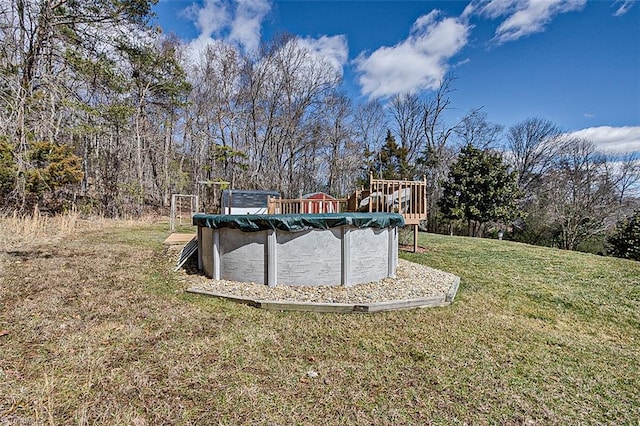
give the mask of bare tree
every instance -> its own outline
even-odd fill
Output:
[[[540,118],[530,118],[509,128],[507,136],[507,148],[514,168],[518,175],[518,186],[527,194],[532,190],[532,186],[536,184],[541,177],[545,175],[552,165],[558,149],[561,145],[560,137],[562,132],[555,124],[548,120]]]
[[[209,47],[202,58],[193,69],[194,89],[191,94],[191,104],[187,121],[188,136],[194,149],[194,173],[201,176],[206,168],[208,174],[250,188],[279,190],[286,196],[296,196],[322,179],[319,169],[323,164],[318,159],[327,143],[327,119],[338,117],[343,122],[342,113],[323,115],[335,100],[334,91],[340,80],[339,73],[326,59],[322,58],[293,36],[283,35],[264,45],[255,56],[243,56],[235,49],[220,42]]]
[[[354,112],[353,125],[355,133],[355,137],[364,150],[368,152],[375,152],[380,148],[384,141],[387,129],[387,123],[385,110],[378,100],[371,100],[365,103],[357,105]]]
[[[361,150],[361,162],[357,176],[358,183],[362,186],[369,180],[369,173],[373,168],[380,150],[384,142],[387,130],[387,124],[386,111],[379,101],[376,99],[357,105],[353,114],[352,124],[354,133],[354,140]]]
[[[470,145],[484,151],[485,150],[494,149],[495,145],[503,130],[503,126],[501,125],[489,122],[487,118],[487,113],[478,108],[470,111],[455,128],[454,131],[460,141],[461,146],[465,146]]]
[[[605,156],[596,152],[594,144],[588,141],[579,139],[564,140],[554,159],[554,168],[545,175],[545,185],[548,191],[547,198],[552,216],[560,232],[559,237],[560,247],[569,250],[574,250],[589,237],[603,233],[614,221],[607,220],[615,215],[615,209],[611,209],[615,202],[615,188],[607,171]]]
[[[300,181],[297,175],[301,161],[306,158],[309,137],[303,132],[318,120],[317,116],[325,99],[337,86],[340,80],[339,73],[331,63],[315,54],[296,38],[289,36],[283,36],[264,48],[260,57],[254,60],[246,70],[244,87],[246,91],[246,107],[249,112],[249,130],[244,134],[250,138],[247,143],[254,161],[252,177],[262,185],[278,189],[288,196],[296,196],[300,190]]]
[[[190,76],[192,87],[187,115],[187,131],[191,147],[190,152],[193,157],[193,166],[192,173],[194,188],[197,181],[210,180],[225,180],[231,182],[232,186],[243,181],[243,162],[237,160],[245,154],[246,145],[244,135],[246,121],[241,86],[245,59],[235,47],[221,42],[216,42],[207,46],[195,63],[190,64]]]
[[[444,113],[449,107],[451,102],[449,97],[453,90],[453,86],[454,79],[451,75],[447,75],[442,81],[439,87],[436,91],[423,105],[422,125],[425,143],[424,155],[426,163],[438,169],[446,162],[449,138],[457,126],[448,126],[444,121]]]
[[[142,85],[133,91],[136,67],[129,54],[135,50],[154,51],[154,36],[147,25],[151,7],[150,1],[92,0],[81,2],[62,0],[44,0],[38,1],[6,0],[0,8],[0,38],[2,42],[0,61],[1,77],[4,95],[0,97],[4,107],[0,115],[1,131],[12,138],[17,167],[15,191],[24,206],[25,194],[24,177],[34,165],[26,155],[32,143],[46,140],[59,144],[76,144],[76,150],[83,155],[83,166],[86,176],[82,187],[88,196],[91,187],[107,194],[105,174],[114,167],[101,167],[108,163],[114,165],[123,160],[105,162],[107,152],[113,152],[113,158],[126,158],[130,147],[129,141],[135,141],[139,149],[133,151],[134,156],[131,166],[119,170],[120,185],[108,184],[118,189],[137,186],[138,199],[143,199],[145,190],[154,188],[153,182],[143,187],[136,184],[129,186],[129,171],[136,171],[132,178],[138,182],[144,179],[148,162],[149,146],[141,135],[148,132],[143,105],[151,105],[146,101],[156,96],[159,88]],[[136,110],[130,102],[133,98],[137,98],[136,126],[125,118],[128,113]],[[167,75],[168,71],[157,64],[154,70]],[[113,144],[119,145],[113,150],[109,147]],[[105,205],[115,203],[105,200]],[[138,131],[131,133],[134,126]]]
[[[419,151],[422,146],[424,137],[422,126],[423,114],[424,110],[419,98],[417,95],[409,93],[395,96],[391,101],[390,112],[399,139],[400,146],[407,150],[407,159],[410,163],[414,163],[420,153]]]
[[[350,100],[343,93],[337,93],[327,98],[323,109],[322,118],[327,150],[325,155],[329,170],[328,174],[327,187],[332,195],[346,196],[348,192],[355,189],[355,181],[360,164],[362,151],[353,138],[354,132],[350,119],[352,114]]]
[[[437,204],[442,194],[441,182],[446,179],[448,168],[455,157],[455,153],[449,142],[452,135],[457,125],[446,125],[443,115],[450,105],[450,100],[449,96],[453,90],[453,79],[452,75],[447,75],[443,80],[434,94],[424,102],[421,121],[423,130],[424,142],[424,148],[420,162],[422,166],[422,170],[427,178],[427,189],[428,229],[433,232],[439,227],[436,218],[438,210]]]
[[[611,171],[618,193],[618,201],[620,205],[622,205],[626,197],[640,181],[640,153],[636,152],[631,152],[623,155],[612,162],[615,166]]]

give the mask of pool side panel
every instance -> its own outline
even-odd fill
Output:
[[[213,276],[213,270],[212,247],[212,240],[213,230],[210,228],[202,228],[201,233],[201,239],[200,243],[202,247],[202,251],[197,255],[201,258],[202,268],[205,275],[210,278]]]
[[[341,242],[342,232],[341,228],[332,228],[328,230],[313,230],[298,232],[277,231],[277,254],[278,284],[299,285],[341,285]]]
[[[220,278],[226,280],[253,282],[263,284],[267,283],[266,269],[267,261],[267,231],[251,232],[244,232],[223,227],[220,231]]]
[[[388,241],[389,235],[388,229],[362,228],[350,232],[351,236],[351,257],[350,261],[351,275],[351,281],[354,283],[363,283],[375,281],[388,277],[389,267]]]

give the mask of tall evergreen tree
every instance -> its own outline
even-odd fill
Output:
[[[443,194],[439,204],[440,209],[445,218],[452,220],[462,219],[467,221],[470,236],[477,236],[483,225],[490,221],[507,221],[517,216],[517,206],[516,201],[519,196],[517,185],[516,174],[509,171],[499,154],[481,150],[467,144],[461,151],[457,159],[451,167],[447,179],[442,182]]]
[[[413,170],[408,160],[408,148],[399,146],[396,141],[390,130],[388,129],[384,144],[381,148],[374,162],[374,175],[382,179],[409,179],[413,177]]]

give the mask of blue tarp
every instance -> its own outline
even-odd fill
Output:
[[[299,214],[277,215],[223,215],[197,214],[193,216],[193,225],[217,229],[222,228],[238,229],[247,232],[253,232],[271,229],[295,232],[316,229],[328,229],[343,226],[350,226],[360,228],[370,227],[379,229],[389,227],[404,226],[404,219],[400,214],[390,213],[328,213],[324,214]]]

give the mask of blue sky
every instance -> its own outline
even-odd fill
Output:
[[[449,1],[362,1],[174,0],[161,0],[155,8],[158,24],[167,32],[174,32],[195,52],[213,39],[235,44],[248,53],[277,33],[287,32],[305,39],[311,48],[330,58],[343,71],[345,91],[356,101],[378,98],[383,100],[402,92],[430,93],[446,72],[455,75],[451,119],[462,116],[472,108],[482,107],[490,120],[508,127],[530,117],[545,117],[568,131],[592,140],[604,148],[640,151],[640,3],[629,1],[538,0]]]

